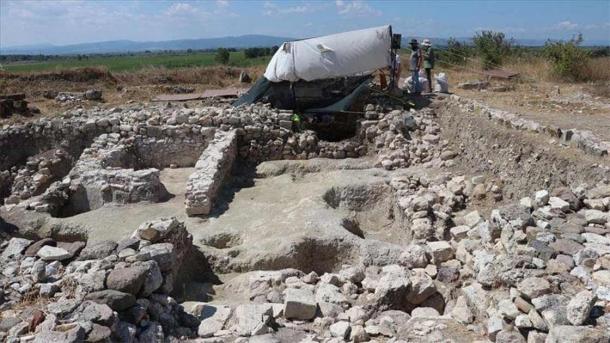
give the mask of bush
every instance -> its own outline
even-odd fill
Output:
[[[252,48],[248,48],[244,50],[244,54],[246,58],[254,58],[263,56],[267,56],[271,54],[272,54],[271,48],[267,47],[266,48],[260,47],[256,47]]]
[[[589,59],[589,53],[584,49],[579,46],[582,41],[582,35],[577,35],[579,36],[568,41],[556,41],[558,42],[547,41],[543,49],[544,56],[551,62],[553,74],[560,78],[575,81],[585,81],[586,77],[589,73],[587,71]]]
[[[603,47],[599,47],[592,49],[590,55],[592,58],[605,57],[610,57],[610,46],[607,46]]]
[[[226,64],[229,62],[230,54],[229,50],[224,48],[219,48],[216,53],[215,57],[215,61],[222,64]]]
[[[512,42],[505,39],[504,33],[491,31],[483,31],[478,33],[477,33],[473,39],[476,50],[482,60],[484,70],[485,69],[491,69],[502,65],[504,57],[510,55]]]
[[[440,62],[447,62],[448,64],[452,64],[461,65],[466,64],[469,57],[472,56],[472,48],[466,44],[457,40],[454,38],[449,38],[447,42],[447,46],[446,50],[442,50],[438,51],[438,57]]]

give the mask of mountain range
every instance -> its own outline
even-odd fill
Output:
[[[285,41],[294,40],[293,38],[268,36],[262,35],[244,35],[242,36],[233,36],[214,38],[171,40],[167,41],[148,41],[142,42],[126,40],[106,41],[99,42],[64,45],[60,46],[48,44],[6,47],[0,47],[0,54],[6,55],[13,54],[33,54],[56,55],[89,54],[98,54],[153,51],[169,50],[206,49],[214,49],[222,47],[231,48],[264,47],[270,47],[274,45],[279,45]]]
[[[0,55],[22,54],[37,55],[37,54],[54,55],[101,54],[169,50],[206,49],[216,49],[221,47],[230,48],[267,47],[279,45],[283,42],[294,40],[294,38],[262,35],[244,35],[213,38],[172,40],[164,41],[148,41],[142,42],[127,40],[104,41],[100,42],[63,45],[54,45],[48,44],[5,47],[0,46]],[[527,46],[543,46],[546,40],[540,39],[515,39],[516,44]],[[601,46],[610,45],[610,41],[586,41],[584,45],[593,46]],[[430,38],[435,46],[446,46],[448,38]],[[472,38],[457,38],[457,40],[468,43],[472,43]],[[402,42],[404,48],[412,37],[403,37]],[[421,39],[425,37],[415,37]]]

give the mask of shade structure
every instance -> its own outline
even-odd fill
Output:
[[[300,80],[309,81],[332,78],[352,76],[370,73],[378,69],[388,67],[391,63],[391,45],[392,31],[390,25],[377,27],[341,33],[308,39],[283,43],[273,57],[268,65],[264,75],[266,79],[272,82],[280,82],[284,81],[295,82]]]

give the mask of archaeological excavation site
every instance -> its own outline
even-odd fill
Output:
[[[281,103],[281,84],[258,83],[235,103],[217,98],[193,101],[128,102],[120,106],[67,109],[59,116],[3,126],[0,131],[0,340],[8,342],[470,342],[610,342],[610,143],[589,131],[549,126],[456,94],[438,93],[412,97],[363,90],[361,76],[344,89],[342,104],[311,99],[312,89],[302,89],[308,108]]]

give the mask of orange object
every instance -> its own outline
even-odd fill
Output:
[[[379,75],[380,83],[380,87],[383,89],[387,88],[388,84],[387,85],[387,80],[384,72],[382,71],[381,70]]]

